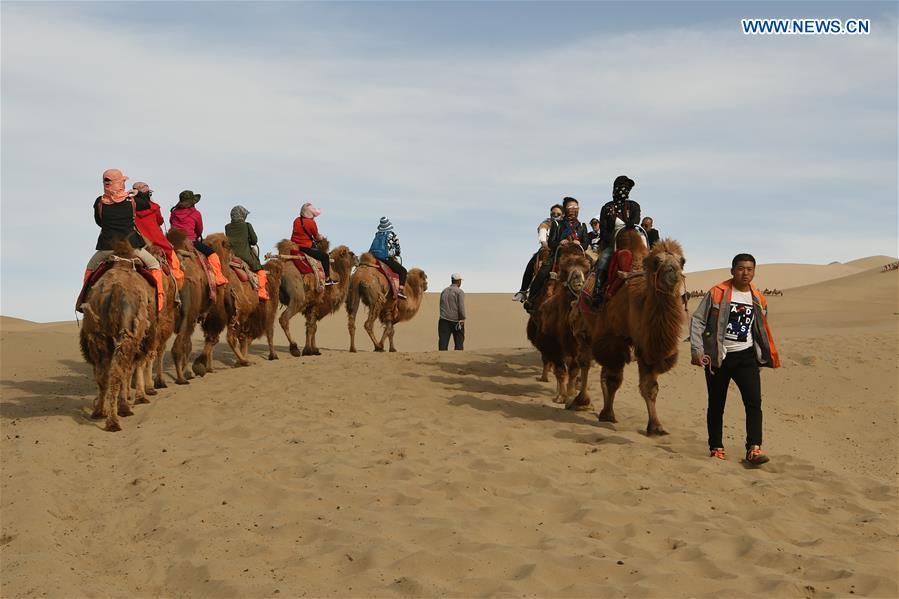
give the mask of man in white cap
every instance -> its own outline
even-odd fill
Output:
[[[454,350],[463,350],[464,338],[464,324],[465,318],[464,293],[461,289],[462,275],[454,272],[451,276],[451,284],[441,292],[440,301],[440,317],[438,323],[438,350],[447,352],[450,335],[452,335],[454,343]]]

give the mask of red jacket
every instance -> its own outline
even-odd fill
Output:
[[[150,201],[148,209],[135,211],[135,223],[137,228],[146,241],[165,250],[168,255],[173,248],[163,233],[161,226],[164,222],[159,205],[154,202]]]
[[[184,231],[190,241],[202,239],[203,227],[202,215],[197,209],[193,207],[187,208],[176,208],[171,211],[170,216],[170,226]]]
[[[302,217],[301,216],[295,219],[293,226],[293,231],[291,241],[295,243],[302,248],[309,248],[313,247],[315,239],[319,236],[317,225],[314,219]]]

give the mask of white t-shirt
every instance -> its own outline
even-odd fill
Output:
[[[741,292],[733,288],[731,298],[730,311],[724,337],[724,347],[726,352],[738,352],[753,347],[752,324],[755,317],[755,307],[752,296],[751,291]]]

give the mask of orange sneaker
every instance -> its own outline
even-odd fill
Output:
[[[715,448],[710,450],[710,456],[721,460],[725,460],[726,456],[725,452],[723,448]]]
[[[770,461],[768,456],[764,454],[760,447],[756,445],[750,447],[746,454],[745,461],[754,466],[758,466],[766,463]]]

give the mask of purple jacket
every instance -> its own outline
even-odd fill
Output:
[[[176,208],[171,211],[170,216],[170,227],[182,230],[187,234],[188,239],[193,240],[198,240],[202,238],[203,228],[202,215],[197,209],[193,207],[187,208]]]

